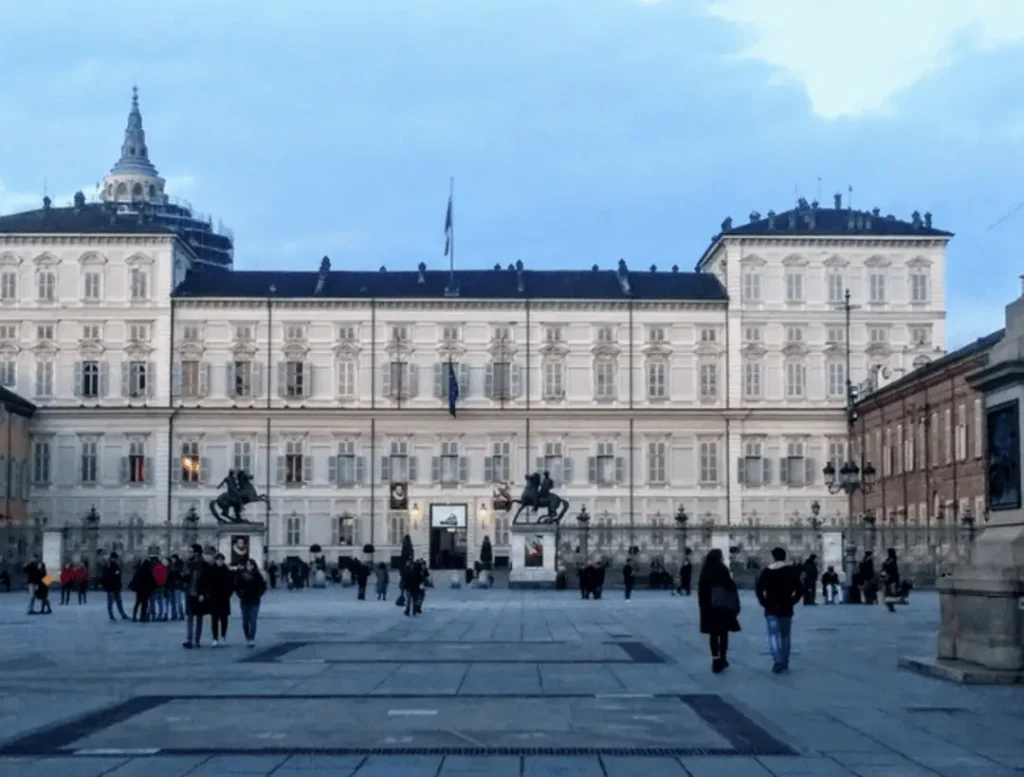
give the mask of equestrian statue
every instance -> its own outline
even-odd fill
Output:
[[[239,523],[252,523],[241,518],[241,513],[245,506],[254,502],[263,502],[269,506],[269,497],[265,494],[258,494],[251,476],[244,470],[229,470],[227,475],[217,488],[227,488],[215,500],[211,500],[209,504],[210,510],[218,522],[222,524]]]
[[[546,507],[547,513],[538,517],[534,522],[538,524],[560,523],[569,508],[569,502],[553,492],[553,481],[546,470],[543,474],[534,472],[526,477],[526,485],[520,498],[509,502],[509,511],[512,505],[518,503],[519,507],[514,516],[512,523],[516,524],[523,511],[529,509],[534,512]]]

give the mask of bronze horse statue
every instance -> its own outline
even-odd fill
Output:
[[[509,501],[508,511],[515,504],[520,505],[513,518],[512,523],[517,524],[520,516],[524,510],[529,509],[536,511],[543,507],[547,509],[546,515],[539,516],[535,523],[541,524],[560,523],[569,508],[569,502],[555,494],[551,489],[553,484],[548,472],[544,472],[542,477],[540,473],[533,473],[526,478],[526,485],[519,499]]]
[[[245,470],[237,471],[231,470],[217,488],[221,488],[226,486],[227,490],[218,495],[216,499],[210,501],[209,507],[217,522],[222,524],[239,523],[249,523],[241,517],[241,513],[245,506],[254,502],[263,502],[269,506],[269,499],[266,494],[258,494],[251,477]]]

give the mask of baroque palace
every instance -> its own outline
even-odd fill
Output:
[[[906,372],[942,354],[945,342],[943,269],[949,233],[933,227],[930,213],[903,219],[844,206],[838,194],[829,208],[802,201],[786,212],[751,213],[746,224],[726,219],[693,270],[630,267],[625,260],[586,269],[541,270],[517,263],[456,272],[426,267],[357,272],[311,258],[309,270],[233,270],[232,237],[170,200],[149,157],[137,99],[133,99],[120,159],[103,182],[100,198],[0,217],[0,384],[36,406],[27,461],[8,461],[5,486],[29,493],[28,511],[54,525],[80,526],[93,505],[105,524],[179,522],[192,507],[211,522],[207,504],[230,469],[249,471],[270,505],[250,505],[249,518],[267,521],[270,557],[297,555],[316,542],[330,557],[367,542],[395,554],[405,532],[419,546],[474,560],[485,535],[507,556],[509,516],[493,507],[496,485],[510,482],[515,496],[528,472],[547,469],[573,515],[585,504],[597,529],[607,525],[670,526],[680,505],[699,524],[785,524],[806,520],[816,499],[825,523],[846,521],[846,497],[827,494],[821,467],[846,458],[847,355],[855,383],[884,366]],[[843,298],[848,289],[854,305],[848,342]],[[432,518],[444,504],[445,530]]]

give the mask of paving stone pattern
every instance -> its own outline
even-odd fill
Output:
[[[744,593],[743,631],[733,637],[728,671],[711,675],[705,639],[698,633],[695,601],[660,592],[636,591],[629,603],[616,595],[600,601],[582,601],[571,592],[432,590],[421,618],[407,618],[391,603],[355,600],[353,588],[270,593],[263,604],[258,649],[245,649],[236,617],[226,646],[185,652],[181,623],[110,623],[98,595],[87,606],[55,606],[55,615],[26,617],[27,593],[0,594],[0,777],[175,777],[356,775],[360,777],[544,776],[577,777],[735,777],[979,775],[1024,775],[1024,688],[966,688],[899,671],[895,663],[901,655],[929,655],[939,617],[935,595],[916,592],[910,606],[893,615],[878,606],[802,607],[796,617],[791,674],[772,675],[757,605]]]

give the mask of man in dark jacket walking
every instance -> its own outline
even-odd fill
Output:
[[[689,548],[685,548],[683,561],[680,567],[678,583],[676,587],[676,592],[681,595],[691,596],[691,589],[693,568],[692,561],[692,550]]]
[[[129,618],[125,612],[122,601],[122,592],[123,588],[122,573],[117,552],[111,552],[101,574],[101,581],[103,589],[107,595],[107,607],[109,619],[115,621],[114,609],[115,604],[121,619],[125,620]]]
[[[189,649],[200,647],[203,615],[207,613],[210,582],[209,565],[203,557],[202,548],[199,544],[193,544],[184,571],[186,603],[187,637],[182,647]]]
[[[801,599],[803,592],[799,571],[792,565],[786,561],[786,551],[779,546],[772,550],[772,563],[760,573],[756,586],[756,596],[765,613],[769,646],[773,660],[773,673],[787,672],[789,667],[791,625],[795,606]]]

